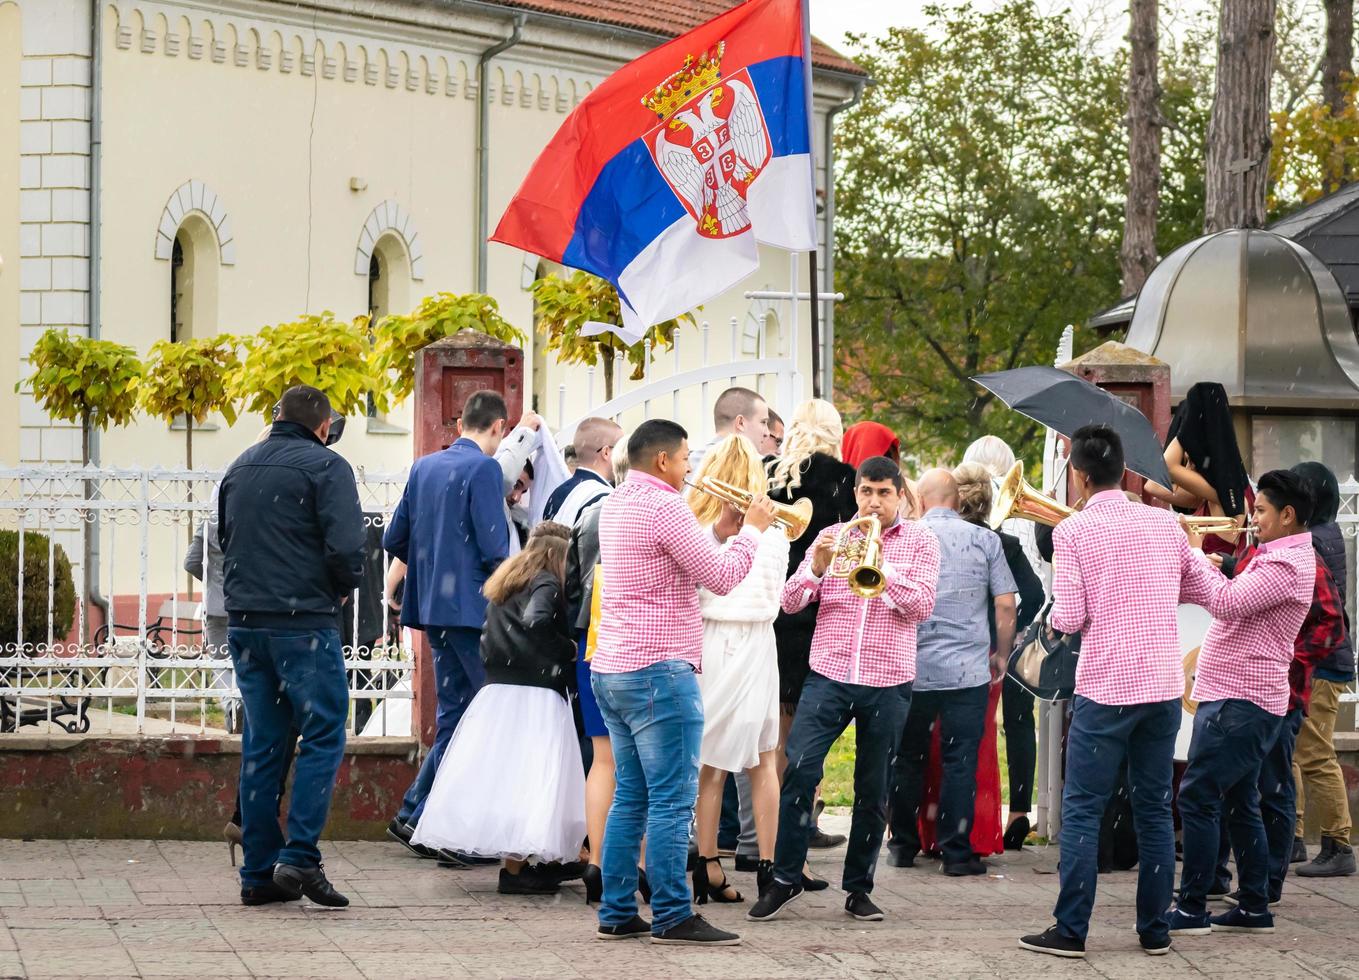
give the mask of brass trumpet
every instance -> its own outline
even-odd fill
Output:
[[[886,589],[886,577],[881,568],[881,524],[877,516],[871,514],[844,523],[836,535],[832,560],[826,574],[832,577],[845,578],[850,591],[862,598],[874,598]],[[848,534],[857,529],[863,529],[862,537],[851,540]]]
[[[1022,461],[1017,461],[1003,479],[995,495],[989,521],[990,528],[997,529],[1005,520],[1015,517],[1030,520],[1049,526],[1055,526],[1061,521],[1075,513],[1074,508],[1062,504],[1039,492],[1024,480]]]
[[[1181,516],[1181,520],[1187,529],[1198,535],[1215,535],[1226,538],[1235,537],[1243,533],[1253,534],[1258,532],[1258,526],[1248,524],[1244,525],[1238,524],[1236,518],[1228,516]]]
[[[808,527],[812,516],[813,504],[808,498],[800,498],[790,505],[786,505],[771,501],[774,514],[772,525],[782,530],[790,542],[796,540],[804,534]],[[687,483],[692,488],[722,500],[743,513],[749,506],[754,496],[751,492],[709,476],[701,478],[697,483]]]

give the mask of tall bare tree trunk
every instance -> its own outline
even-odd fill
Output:
[[[1257,228],[1264,224],[1271,132],[1269,112],[1275,41],[1274,23],[1276,0],[1222,0],[1215,95],[1210,118],[1206,163],[1205,233],[1236,227]]]
[[[1120,259],[1124,296],[1139,293],[1156,262],[1156,238],[1161,154],[1160,107],[1161,90],[1158,79],[1158,0],[1130,0],[1130,67],[1127,97],[1128,104],[1129,166],[1124,231]]]
[[[1353,74],[1353,30],[1354,0],[1326,0],[1326,43],[1322,65],[1322,85],[1323,99],[1334,117],[1343,113],[1346,107],[1346,90]],[[1328,191],[1350,180],[1352,175],[1346,161],[1346,146],[1341,145],[1327,160],[1325,177]]]
[[[1345,109],[1344,87],[1353,71],[1353,28],[1354,0],[1325,0],[1327,30],[1322,69],[1322,83],[1323,99],[1335,116]]]

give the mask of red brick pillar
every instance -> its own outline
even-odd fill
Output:
[[[1108,391],[1136,408],[1149,419],[1163,444],[1167,435],[1171,416],[1170,369],[1168,364],[1121,343],[1110,341],[1065,364],[1061,368]],[[1145,502],[1158,506],[1162,504],[1144,492],[1142,478],[1128,470],[1124,479],[1124,489],[1140,494]]]
[[[414,397],[414,458],[448,448],[458,437],[457,425],[467,398],[479,390],[495,390],[504,397],[509,415],[509,426],[515,425],[523,411],[523,351],[476,331],[465,330],[423,348],[416,357]],[[426,749],[434,739],[437,702],[431,655],[423,634],[417,631],[412,730]]]

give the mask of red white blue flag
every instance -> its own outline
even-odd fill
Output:
[[[491,239],[608,279],[620,292],[625,327],[631,335],[690,310],[739,282],[758,267],[756,242],[803,252],[816,247],[815,200],[811,154],[809,95],[809,41],[801,0],[750,0],[624,66],[593,90],[573,111],[533,165]]]

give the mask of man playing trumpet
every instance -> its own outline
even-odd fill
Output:
[[[869,526],[866,533],[835,524],[822,532],[782,591],[782,609],[791,614],[818,600],[819,606],[807,677],[787,744],[788,765],[782,786],[773,880],[747,916],[754,921],[773,919],[803,892],[802,877],[814,792],[822,777],[824,758],[852,719],[856,726],[855,800],[842,886],[848,894],[844,911],[858,920],[881,921],[884,913],[870,900],[874,870],[885,827],[888,767],[902,734],[915,674],[916,624],[928,617],[934,606],[941,550],[933,533],[915,523],[901,520],[898,514],[904,495],[904,480],[897,465],[882,456],[863,461],[856,475],[857,520]],[[844,567],[845,550],[863,552],[855,568]]]

